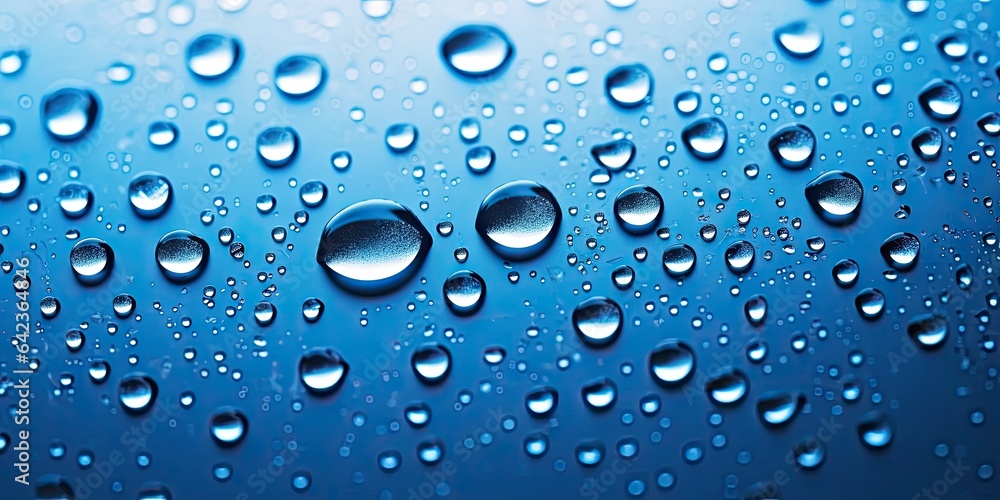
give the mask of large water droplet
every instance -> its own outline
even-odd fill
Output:
[[[696,361],[695,354],[687,344],[678,340],[666,340],[659,343],[649,354],[648,362],[650,372],[656,382],[666,387],[673,387],[684,383],[694,372]]]
[[[482,25],[467,25],[452,31],[443,41],[441,47],[441,53],[448,66],[461,75],[471,77],[477,77],[491,75],[504,67],[513,54],[513,46],[505,33],[495,27]]]
[[[725,258],[727,266],[733,273],[739,274],[745,272],[751,268],[755,259],[755,250],[753,244],[745,240],[740,240],[730,245],[725,252]]]
[[[822,28],[817,24],[808,21],[800,20],[782,26],[774,30],[774,38],[777,45],[788,56],[796,58],[807,58],[815,54],[822,46],[824,39]]]
[[[164,235],[157,244],[155,250],[155,259],[161,271],[168,280],[177,283],[187,283],[198,277],[207,265],[209,257],[209,245],[204,239],[185,230],[175,230]]]
[[[891,443],[893,436],[893,426],[889,418],[877,411],[870,411],[863,416],[857,427],[858,435],[864,445],[872,449],[880,449],[886,447]]]
[[[778,163],[787,168],[794,169],[800,169],[808,166],[812,159],[816,144],[815,136],[809,128],[802,124],[792,123],[781,128],[769,139],[768,146],[773,156]]]
[[[617,67],[607,74],[605,81],[605,89],[612,102],[621,107],[629,108],[636,107],[651,101],[654,82],[652,75],[646,67],[640,64],[632,64]]]
[[[315,348],[304,354],[300,359],[298,366],[300,380],[309,392],[321,395],[330,394],[336,391],[346,379],[349,369],[349,365],[335,350],[328,348]]]
[[[937,47],[942,56],[952,61],[959,61],[965,58],[969,53],[971,46],[971,41],[969,36],[963,33],[950,33],[940,38],[937,43]]]
[[[474,272],[462,270],[454,273],[445,280],[443,291],[446,303],[452,312],[461,316],[471,315],[480,309],[484,301],[486,293],[486,285],[481,276]]]
[[[857,177],[850,173],[837,170],[822,174],[808,183],[805,189],[805,195],[811,207],[823,220],[831,224],[838,225],[846,224],[856,219],[859,213],[863,198],[863,187]]]
[[[693,271],[696,261],[696,255],[693,248],[685,244],[678,243],[667,248],[664,252],[662,258],[662,264],[665,270],[671,277],[678,278],[682,278],[688,275]]]
[[[119,401],[125,411],[134,414],[141,414],[151,409],[155,402],[158,391],[158,387],[156,383],[152,378],[145,374],[137,372],[133,372],[124,376],[119,383],[118,392]]]
[[[770,391],[763,394],[758,400],[756,404],[756,409],[758,417],[764,425],[774,427],[784,425],[790,423],[805,404],[806,400],[803,394],[795,392],[780,392]]]
[[[623,320],[623,314],[620,306],[614,301],[606,297],[596,296],[583,301],[574,309],[572,316],[573,326],[583,342],[592,347],[603,347],[609,345],[615,341],[621,332]]]
[[[160,216],[169,206],[172,194],[172,188],[168,178],[156,172],[143,172],[133,177],[129,184],[128,191],[128,197],[133,209],[138,216],[149,219]]]
[[[403,284],[420,268],[431,247],[433,237],[409,209],[390,200],[375,199],[353,204],[334,215],[326,225],[317,250],[317,259],[337,284],[353,292],[368,295],[383,294]]]
[[[903,271],[911,269],[915,266],[919,255],[920,247],[920,241],[914,234],[906,232],[899,232],[888,237],[880,246],[880,252],[887,264],[895,269]]]
[[[242,411],[231,407],[220,407],[210,416],[210,432],[213,439],[219,446],[226,447],[231,447],[240,443],[246,436],[249,424],[247,418]]]
[[[364,14],[373,19],[379,19],[388,15],[391,11],[393,7],[393,0],[361,0],[361,8]]]
[[[238,65],[242,49],[239,40],[231,36],[219,34],[205,34],[195,39],[188,45],[186,56],[188,69],[197,76],[208,80],[220,78],[226,75]]]
[[[277,66],[274,73],[274,80],[276,88],[284,94],[290,97],[306,97],[319,89],[325,79],[326,73],[325,65],[318,57],[306,55],[293,55],[282,60]]]
[[[591,150],[591,154],[600,165],[612,171],[620,170],[628,166],[634,158],[636,151],[636,145],[631,141],[626,139],[622,139],[606,143],[595,145]]]
[[[101,283],[109,277],[114,267],[115,257],[112,249],[105,241],[95,238],[86,238],[76,243],[70,253],[70,264],[75,276],[80,283],[86,285],[95,285]]]
[[[627,232],[639,235],[648,233],[656,228],[659,223],[663,213],[663,200],[659,193],[651,187],[643,185],[635,185],[627,188],[620,192],[614,201],[614,212],[617,220]]]
[[[1000,112],[988,112],[984,114],[977,120],[977,124],[984,134],[994,137],[1000,136]]]
[[[45,95],[41,108],[42,121],[46,129],[54,138],[65,141],[74,140],[86,134],[93,126],[97,120],[100,108],[99,102],[95,94],[89,90],[77,88],[62,88]]]
[[[916,132],[911,140],[911,145],[914,151],[923,159],[929,161],[937,160],[943,148],[944,138],[940,130],[933,127],[925,127],[920,129]]]
[[[525,398],[525,407],[529,414],[536,418],[546,417],[552,414],[557,408],[559,399],[558,392],[552,387],[545,386],[533,389],[526,393]]]
[[[917,345],[925,349],[931,350],[939,348],[943,346],[949,332],[949,327],[947,318],[934,314],[923,314],[915,317],[908,323],[906,329],[908,334]]]
[[[706,383],[705,390],[713,402],[720,405],[733,405],[739,403],[745,396],[749,389],[749,381],[745,375],[738,370],[732,369],[710,379]]]
[[[296,156],[299,144],[299,137],[296,131],[290,127],[270,127],[259,133],[256,139],[256,146],[258,155],[267,166],[274,167],[282,167],[290,163]]]
[[[947,80],[935,79],[930,82],[920,91],[918,99],[922,107],[927,114],[938,121],[950,121],[957,117],[961,109],[963,99],[961,91],[956,84]]]
[[[418,346],[414,352],[411,359],[411,365],[414,373],[421,382],[427,385],[435,385],[444,381],[447,377],[451,369],[452,358],[449,350],[440,344],[431,342]]]
[[[534,182],[522,180],[508,183],[500,186],[488,194],[482,203],[477,214],[475,226],[478,233],[494,252],[506,259],[515,260],[529,260],[543,253],[554,242],[561,220],[561,215],[559,206],[551,192],[546,188]]]
[[[23,188],[26,182],[26,174],[24,169],[20,164],[6,160],[0,160],[0,200],[7,200],[12,199],[19,195]]]
[[[709,160],[716,158],[721,155],[725,147],[728,133],[725,123],[717,117],[699,119],[685,127],[682,132],[682,140],[692,155],[700,159]]]

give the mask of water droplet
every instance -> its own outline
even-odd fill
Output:
[[[213,439],[219,446],[226,447],[231,447],[240,443],[246,436],[248,429],[249,422],[243,412],[235,408],[223,406],[217,409],[210,417],[210,432]]]
[[[425,465],[433,465],[439,462],[443,459],[445,451],[444,445],[439,439],[433,438],[428,440],[418,443],[416,448],[418,459]]]
[[[982,131],[986,134],[993,137],[1000,136],[1000,112],[987,112],[980,117],[977,121],[977,124]]]
[[[431,247],[433,237],[409,209],[390,200],[375,199],[353,204],[334,215],[326,225],[317,250],[317,259],[337,284],[353,292],[368,295],[383,294],[403,284],[420,268]]]
[[[54,138],[65,141],[69,141],[79,138],[89,132],[97,120],[100,107],[99,102],[95,94],[89,90],[76,88],[61,88],[50,93],[45,96],[41,107],[42,121],[46,129]]]
[[[23,188],[26,182],[26,174],[24,168],[19,164],[5,160],[0,160],[0,200],[7,200],[12,199],[19,195]]]
[[[893,435],[893,426],[889,419],[884,415],[877,411],[870,411],[863,416],[857,427],[858,435],[864,445],[872,449],[880,449],[888,446],[891,442]]]
[[[822,28],[817,24],[801,20],[789,23],[775,29],[774,38],[777,45],[787,55],[794,58],[807,58],[815,54],[822,46],[824,39]]]
[[[612,171],[618,171],[628,166],[634,158],[636,151],[636,147],[632,141],[626,139],[622,139],[606,143],[595,145],[591,150],[591,154],[600,165]]]
[[[404,409],[404,417],[408,423],[410,425],[414,428],[423,428],[430,422],[432,415],[431,407],[425,403],[421,402],[418,402],[407,405]]]
[[[156,121],[149,126],[148,135],[148,140],[151,145],[156,148],[165,148],[174,144],[179,134],[177,126],[170,122],[162,121]]]
[[[745,396],[749,389],[749,382],[746,376],[740,370],[732,369],[708,380],[705,386],[705,390],[713,402],[720,405],[733,405],[739,403]]]
[[[884,312],[886,300],[884,294],[879,290],[875,288],[867,288],[858,293],[855,299],[856,308],[864,319],[873,320],[878,319]]]
[[[412,355],[411,362],[412,369],[419,380],[426,385],[435,385],[444,381],[447,377],[451,369],[452,360],[450,351],[445,347],[437,343],[431,342],[418,346]]]
[[[188,45],[186,55],[188,68],[192,73],[201,78],[210,80],[224,77],[238,65],[242,50],[241,43],[235,37],[219,34],[205,34],[195,39]]]
[[[617,399],[618,389],[616,384],[610,379],[606,377],[602,377],[586,383],[581,390],[581,395],[586,406],[592,410],[597,411],[605,411],[613,407]]]
[[[467,25],[452,31],[443,41],[441,47],[441,53],[448,66],[458,74],[469,77],[479,77],[491,75],[503,68],[512,56],[514,50],[513,46],[505,33],[495,27],[482,25]]]
[[[652,75],[646,67],[640,64],[632,64],[617,67],[607,74],[605,81],[605,89],[611,101],[618,106],[626,108],[636,107],[651,101],[654,82]]]
[[[393,0],[361,0],[361,8],[364,14],[373,19],[379,19],[389,15],[393,7]]]
[[[632,286],[635,278],[635,272],[633,268],[627,265],[620,265],[612,271],[611,277],[614,284],[618,289],[625,290]]]
[[[843,225],[855,220],[860,212],[864,190],[858,178],[852,174],[844,171],[834,170],[820,175],[807,184],[805,190],[805,195],[814,211],[826,222],[836,225]]]
[[[126,412],[133,414],[141,414],[151,409],[155,402],[158,391],[158,387],[155,381],[147,375],[138,372],[134,372],[124,376],[119,383],[118,392],[119,401]]]
[[[542,456],[547,452],[549,444],[549,439],[547,435],[539,432],[535,432],[527,435],[523,441],[523,447],[525,451],[530,457],[537,458]]]
[[[696,255],[694,249],[685,244],[674,244],[665,250],[662,257],[662,263],[665,270],[671,277],[680,278],[687,276],[693,271],[696,261]]]
[[[325,79],[326,73],[325,64],[317,57],[306,55],[294,55],[281,60],[274,71],[274,80],[276,88],[287,96],[295,98],[308,96],[319,89]]]
[[[763,394],[758,400],[756,404],[756,409],[759,419],[767,426],[782,426],[791,422],[805,404],[806,399],[803,394],[795,392],[780,392],[770,391]]]
[[[379,468],[384,472],[393,472],[401,466],[402,456],[397,450],[388,450],[383,452],[378,455],[377,460]]]
[[[623,320],[623,314],[620,306],[614,301],[605,297],[597,296],[585,300],[578,304],[572,313],[572,320],[575,330],[583,342],[592,347],[604,347],[613,343],[621,333]]]
[[[959,61],[965,58],[969,53],[971,46],[971,42],[969,37],[962,33],[951,33],[940,38],[936,46],[943,57],[952,61]]]
[[[725,258],[727,266],[733,273],[739,274],[745,272],[751,268],[755,259],[755,250],[752,244],[745,240],[740,240],[730,245],[725,252]]]
[[[168,280],[177,283],[187,283],[198,277],[207,265],[209,257],[209,245],[204,239],[185,230],[175,230],[164,235],[158,242],[155,249],[155,259],[161,271]]]
[[[576,446],[575,453],[578,463],[582,466],[587,467],[596,467],[602,460],[605,454],[605,449],[604,445],[597,441],[586,441]]]
[[[172,190],[171,184],[165,176],[155,172],[143,172],[133,177],[129,184],[128,191],[129,200],[135,213],[142,218],[150,219],[160,216],[169,206],[171,200]]]
[[[343,383],[346,379],[349,371],[349,366],[339,353],[330,348],[314,348],[303,355],[300,359],[298,367],[300,380],[309,392],[319,395],[333,394]]]
[[[768,143],[769,149],[777,162],[788,169],[800,169],[808,166],[812,159],[816,144],[815,137],[811,129],[801,124],[790,124],[781,128],[770,138]]]
[[[920,129],[916,132],[911,140],[911,145],[914,151],[923,159],[929,161],[937,160],[943,148],[944,138],[941,132],[937,128],[929,127],[925,127]]]
[[[11,76],[20,72],[26,63],[29,57],[29,53],[24,50],[9,50],[0,54],[0,74],[7,76]]]
[[[446,303],[451,311],[457,315],[468,316],[479,310],[484,301],[486,293],[486,285],[481,276],[474,272],[462,270],[454,273],[445,280],[443,291]]]
[[[466,164],[473,173],[479,174],[487,172],[493,166],[496,156],[494,150],[487,146],[478,146],[469,150],[466,155]]]
[[[656,382],[666,387],[673,387],[684,383],[694,372],[696,361],[695,354],[687,344],[678,340],[669,339],[659,343],[649,354],[648,362],[650,372]]]
[[[475,226],[478,233],[494,252],[504,258],[519,261],[532,259],[545,251],[554,242],[561,220],[561,215],[559,206],[551,192],[546,188],[533,182],[522,180],[501,185],[488,194],[482,203],[477,214]]]
[[[319,299],[315,297],[311,297],[304,300],[302,307],[302,317],[308,322],[312,323],[318,321],[321,317],[325,309],[324,303]]]
[[[744,309],[745,315],[750,323],[754,325],[761,325],[765,320],[767,312],[767,302],[764,296],[758,294],[750,297],[745,304]]]
[[[296,131],[290,127],[270,127],[259,133],[256,139],[256,147],[258,155],[265,164],[270,167],[282,167],[290,163],[295,157],[298,151],[299,137]]]
[[[844,288],[848,288],[852,286],[856,283],[860,273],[860,268],[857,262],[851,259],[842,259],[835,264],[832,271],[835,282],[840,286]]]
[[[692,155],[703,160],[711,160],[721,155],[725,147],[728,133],[724,122],[716,117],[698,119],[684,128],[682,132],[682,140]]]
[[[947,122],[956,118],[960,112],[963,100],[961,91],[956,84],[947,80],[935,79],[930,82],[920,91],[918,99],[925,112],[935,120]]]
[[[692,91],[683,91],[676,96],[674,101],[675,107],[679,114],[684,115],[690,115],[696,112],[700,106],[701,102],[700,94]]]
[[[659,193],[651,187],[643,185],[635,185],[625,189],[619,193],[614,202],[614,212],[617,220],[627,232],[638,235],[645,234],[655,229],[663,214],[663,200]]]
[[[948,336],[949,331],[949,327],[947,318],[934,314],[923,314],[915,317],[908,323],[906,329],[908,334],[917,345],[925,349],[932,350],[942,347]]]
[[[86,285],[95,285],[101,283],[109,277],[114,267],[115,257],[112,249],[105,241],[95,238],[85,238],[76,243],[70,253],[70,264],[75,276],[80,283]]]
[[[85,215],[89,210],[93,201],[93,194],[90,188],[83,184],[76,182],[67,182],[61,186],[57,198],[57,202],[65,216],[72,219],[79,218]]]
[[[896,270],[905,271],[913,268],[918,258],[920,249],[920,240],[914,235],[907,232],[899,232],[888,237],[880,246],[880,252],[887,264]]]
[[[45,296],[39,303],[39,308],[43,317],[47,319],[52,319],[58,314],[61,308],[61,304],[57,298],[50,296]]]
[[[112,307],[116,316],[120,318],[126,318],[134,312],[136,305],[135,299],[131,295],[123,294],[116,295],[112,301]]]
[[[393,124],[386,130],[385,140],[386,144],[393,153],[404,153],[413,148],[416,143],[418,135],[418,130],[413,124]]]
[[[796,445],[793,449],[793,453],[796,463],[805,470],[810,470],[818,468],[823,462],[825,458],[825,446],[818,438],[809,438]]]

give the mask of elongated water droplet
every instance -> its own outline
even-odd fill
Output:
[[[956,84],[947,80],[935,79],[930,82],[920,91],[918,100],[925,112],[933,119],[945,122],[955,119],[961,110],[963,99],[961,91]]]
[[[321,395],[331,394],[337,390],[346,379],[349,371],[349,366],[339,353],[330,348],[314,348],[303,355],[300,359],[298,366],[300,380],[308,391],[314,394]]]
[[[88,133],[97,120],[100,109],[100,104],[95,94],[91,90],[76,88],[62,88],[45,95],[41,108],[42,121],[48,133],[58,140],[69,141],[79,138]]]
[[[222,78],[232,71],[239,63],[242,50],[241,43],[235,37],[219,34],[205,34],[195,39],[188,45],[186,55],[188,68],[194,75],[207,80]]]
[[[158,267],[167,279],[176,283],[187,283],[198,277],[207,266],[210,251],[208,243],[200,237],[186,230],[175,230],[164,235],[158,242],[155,249],[155,257]]]
[[[618,66],[606,75],[605,82],[605,89],[610,100],[619,107],[630,108],[639,106],[651,102],[654,82],[652,75],[646,67],[640,64]]]
[[[574,310],[572,316],[573,325],[581,340],[592,347],[604,347],[613,343],[621,332],[623,320],[623,314],[620,306],[614,301],[606,297],[596,296],[581,302]]]
[[[514,49],[510,41],[504,32],[492,26],[480,25],[467,25],[452,31],[443,41],[441,47],[442,56],[450,68],[461,75],[469,77],[478,77],[491,75],[503,68],[512,56]]]
[[[807,184],[805,190],[805,196],[816,214],[825,221],[831,224],[840,225],[849,223],[856,219],[859,213],[863,198],[864,190],[858,178],[852,174],[844,171],[834,170],[820,175]]]
[[[602,166],[612,171],[618,171],[628,166],[632,161],[636,152],[636,145],[631,141],[626,139],[622,139],[606,143],[595,145],[591,150],[592,157]]]
[[[770,391],[763,394],[757,401],[756,406],[757,414],[761,422],[767,426],[774,427],[782,426],[791,422],[805,404],[806,400],[803,394],[796,392],[780,392]]]
[[[719,157],[723,152],[726,144],[728,133],[725,123],[715,117],[698,119],[684,128],[682,132],[682,139],[691,154],[702,160],[709,160]]]
[[[914,317],[907,325],[907,333],[914,342],[919,346],[925,349],[930,350],[937,349],[943,346],[948,336],[949,331],[949,327],[947,318],[934,314],[925,314]]]
[[[275,69],[274,78],[276,88],[287,96],[295,98],[308,96],[319,89],[326,77],[325,65],[318,57],[306,55],[293,55],[282,60]]]
[[[721,405],[733,405],[741,402],[749,390],[749,380],[740,370],[732,369],[708,380],[705,387],[706,392],[714,403]]]
[[[815,54],[822,46],[824,39],[822,28],[817,24],[808,21],[800,20],[782,26],[774,30],[774,38],[777,45],[787,55],[794,58],[807,58]]]
[[[353,204],[335,214],[325,226],[317,251],[317,260],[326,270],[335,283],[353,292],[368,295],[383,294],[403,284],[420,268],[431,247],[432,237],[423,225],[409,209],[392,201],[376,199]]]
[[[559,206],[551,192],[546,188],[534,182],[522,180],[501,185],[488,194],[480,206],[476,219],[475,226],[478,233],[494,252],[506,259],[521,261],[535,258],[545,251],[554,241],[561,221],[561,215]]]
[[[764,296],[758,294],[750,297],[747,301],[744,306],[745,315],[749,322],[754,325],[759,325],[763,323],[766,317],[767,311],[767,302]]]

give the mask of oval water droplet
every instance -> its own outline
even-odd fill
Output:
[[[753,244],[745,240],[740,240],[730,245],[725,252],[725,258],[727,266],[733,273],[740,274],[750,269],[753,265],[755,258],[755,250]]]
[[[968,54],[971,48],[971,41],[969,36],[963,33],[950,33],[940,38],[937,43],[937,47],[942,56],[952,61],[959,61],[965,58]]]
[[[594,411],[606,411],[613,407],[617,399],[618,389],[616,384],[610,378],[602,377],[586,383],[581,390],[581,395],[586,406]]]
[[[930,350],[937,349],[943,346],[948,336],[949,330],[949,326],[947,318],[934,314],[924,314],[914,317],[907,325],[907,333],[914,342],[919,346],[925,349]]]
[[[114,267],[115,259],[114,251],[105,241],[95,238],[85,238],[75,244],[70,253],[70,264],[76,278],[82,284],[90,286],[101,283],[109,277]]]
[[[161,215],[169,206],[172,194],[172,187],[167,177],[155,172],[142,172],[133,177],[129,184],[128,191],[128,197],[133,209],[138,216],[148,219],[155,218]]]
[[[276,88],[287,96],[295,98],[306,97],[318,90],[326,78],[326,71],[324,63],[317,57],[308,55],[292,55],[282,60],[276,67],[274,73],[274,80]]]
[[[480,309],[484,301],[486,293],[486,285],[481,276],[474,272],[464,270],[453,273],[444,281],[443,292],[446,304],[455,315],[465,316],[473,314]]]
[[[488,194],[480,206],[476,219],[475,226],[478,233],[494,252],[506,259],[519,261],[528,260],[538,256],[546,250],[555,240],[561,220],[560,208],[555,198],[548,189],[534,182],[523,180],[501,185]]]
[[[864,190],[858,178],[852,174],[844,171],[834,170],[820,175],[807,184],[805,190],[805,196],[816,214],[825,221],[834,225],[842,225],[852,222],[858,217],[863,199]]]
[[[919,93],[918,100],[925,112],[935,120],[946,122],[955,119],[961,110],[963,99],[961,91],[957,85],[951,81],[940,79],[934,79],[925,86]]]
[[[414,125],[405,123],[391,125],[386,129],[385,142],[391,151],[398,154],[404,153],[413,148],[417,141],[418,131]]]
[[[470,171],[477,174],[485,173],[493,166],[496,155],[493,149],[488,146],[478,146],[469,150],[466,155],[466,164]]]
[[[674,101],[675,107],[679,114],[684,115],[689,115],[695,113],[700,106],[701,102],[700,94],[692,91],[683,91],[676,96]]]
[[[195,39],[188,45],[186,53],[187,66],[194,75],[204,79],[211,80],[224,77],[238,65],[242,50],[241,43],[234,37],[221,34],[205,34]]]
[[[724,150],[728,134],[726,125],[723,121],[715,117],[699,119],[685,127],[682,132],[682,139],[691,154],[702,160],[709,160],[719,157]]]
[[[179,134],[177,126],[170,122],[162,121],[157,121],[150,124],[148,131],[148,142],[155,148],[166,148],[174,144]]]
[[[779,164],[790,169],[800,169],[808,166],[812,159],[816,144],[815,136],[810,128],[802,124],[792,123],[781,128],[769,139],[768,146],[772,155]]]
[[[810,470],[818,468],[824,461],[826,455],[824,443],[816,438],[808,438],[795,446],[792,452],[799,467],[806,470]]]
[[[164,235],[158,242],[155,249],[155,257],[158,267],[167,279],[176,283],[187,283],[195,279],[203,272],[207,265],[209,257],[209,245],[204,239],[186,230],[175,230]]]
[[[696,261],[696,255],[693,248],[685,244],[678,243],[667,248],[664,252],[662,258],[662,264],[669,276],[676,278],[682,278],[688,275],[693,271]]]
[[[300,358],[298,366],[299,376],[302,383],[309,392],[319,395],[333,394],[343,383],[346,379],[349,371],[349,366],[339,353],[330,348],[314,348],[306,353]]]
[[[835,264],[832,271],[834,279],[838,286],[845,288],[848,288],[852,286],[856,283],[860,273],[860,268],[857,262],[851,259],[842,259]]]
[[[977,120],[977,124],[983,133],[993,137],[1000,136],[1000,112],[988,112],[984,114]]]
[[[403,284],[420,268],[430,249],[433,237],[409,209],[390,200],[376,199],[352,204],[334,215],[325,226],[317,251],[317,260],[326,270],[335,283],[353,292],[368,295],[383,294]]]
[[[435,385],[444,381],[447,377],[451,369],[452,358],[449,350],[441,344],[431,342],[417,347],[412,356],[411,361],[411,366],[415,374],[420,381],[427,385]]]
[[[890,444],[894,434],[892,422],[884,415],[877,411],[870,411],[863,416],[857,426],[857,432],[859,437],[864,445],[872,449],[880,449],[884,448]]]
[[[441,55],[450,68],[461,75],[469,77],[479,77],[491,75],[502,69],[511,58],[514,48],[507,36],[504,32],[492,26],[480,25],[467,25],[452,31],[443,41],[441,47]]]
[[[583,301],[577,305],[572,314],[572,324],[583,342],[592,347],[604,347],[613,343],[621,333],[623,321],[623,314],[620,306],[614,301],[606,297],[596,296]]]
[[[795,58],[807,58],[815,54],[822,46],[824,39],[823,30],[819,25],[808,21],[801,20],[789,23],[775,29],[774,38],[777,45],[786,55]]]
[[[705,386],[705,390],[713,402],[719,405],[735,405],[742,401],[749,390],[749,380],[740,370],[732,369],[708,380]]]
[[[938,158],[943,148],[944,140],[943,135],[939,129],[932,127],[925,127],[920,129],[916,132],[911,140],[911,146],[919,157],[927,161],[932,161]]]
[[[551,387],[546,386],[533,389],[526,393],[525,398],[525,407],[529,414],[536,418],[546,417],[554,413],[558,405],[559,396],[557,390]]]
[[[636,185],[627,188],[620,192],[614,201],[614,213],[619,223],[627,232],[638,235],[646,234],[654,230],[659,223],[663,213],[663,200],[659,193],[651,187],[644,185]]]
[[[649,371],[657,383],[666,387],[674,387],[683,383],[693,374],[696,364],[695,354],[687,344],[678,340],[669,339],[659,343],[650,353],[648,359]]]
[[[7,200],[15,198],[19,195],[26,183],[26,174],[24,169],[20,164],[6,160],[0,160],[0,200]]]
[[[591,150],[592,157],[602,166],[612,171],[618,171],[628,166],[634,158],[636,151],[636,146],[632,141],[625,139],[621,139],[612,142],[595,145]]]
[[[645,104],[651,101],[654,82],[651,72],[644,66],[640,64],[631,64],[617,67],[607,74],[605,81],[605,91],[612,102],[620,107],[631,108]]]
[[[407,405],[404,409],[404,417],[409,425],[415,428],[422,428],[430,423],[432,415],[431,407],[425,403],[421,402],[418,402]]]
[[[917,261],[920,249],[920,241],[914,234],[906,232],[899,232],[888,237],[880,246],[880,252],[883,258],[888,265],[896,270],[905,271],[913,268]]]
[[[855,299],[855,306],[859,313],[864,319],[871,320],[878,319],[884,313],[886,300],[884,294],[879,290],[875,288],[867,288],[858,293]]]
[[[749,322],[754,325],[761,325],[765,320],[767,312],[767,302],[764,296],[758,294],[750,297],[744,305],[744,309],[745,315]]]
[[[770,391],[765,393],[757,400],[756,407],[757,414],[761,422],[767,426],[774,427],[782,426],[791,422],[805,404],[806,399],[803,394],[796,392],[782,392]]]
[[[100,109],[100,104],[95,94],[90,90],[70,87],[56,90],[44,96],[41,108],[42,121],[48,133],[58,140],[69,141],[79,138],[88,133],[97,120]]]
[[[268,167],[282,167],[288,165],[295,157],[298,151],[299,137],[296,131],[290,127],[270,127],[259,133],[256,139],[257,154]]]
[[[137,372],[133,372],[124,376],[119,383],[118,392],[119,401],[125,411],[132,414],[141,414],[149,410],[154,406],[158,391],[157,383],[149,376],[145,374]]]

